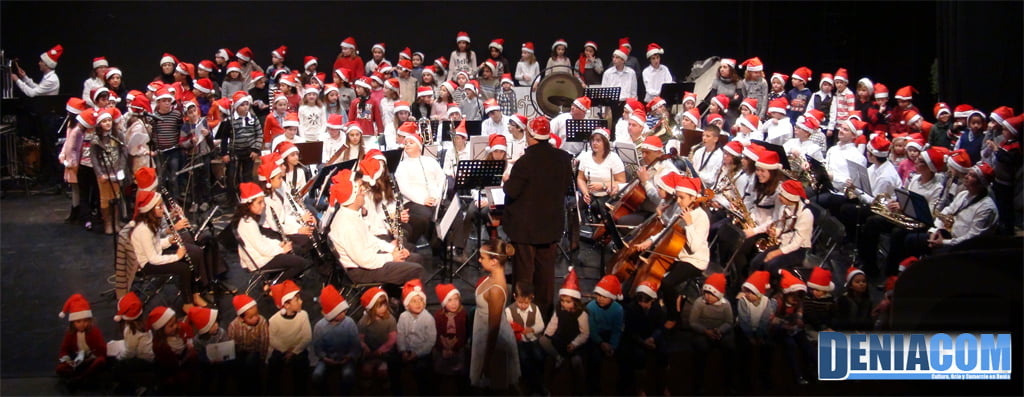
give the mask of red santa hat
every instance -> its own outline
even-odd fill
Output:
[[[528,124],[528,130],[531,137],[538,140],[547,140],[551,135],[550,122],[545,116],[539,116],[530,120]]]
[[[402,138],[406,137],[410,137],[418,132],[418,125],[414,122],[408,121],[403,123],[398,127],[397,132],[397,136]]]
[[[769,101],[767,112],[770,113],[780,113],[785,114],[789,105],[788,101],[785,97],[781,97]]]
[[[757,168],[769,170],[781,170],[783,167],[780,161],[778,153],[772,150],[765,150],[758,154],[758,158],[755,164]]]
[[[122,71],[118,68],[114,67],[108,69],[108,70],[104,75],[105,78],[109,80],[111,78],[116,75],[119,76],[123,76],[123,75]],[[192,76],[192,74],[189,75]],[[187,64],[190,65],[192,64]]]
[[[59,315],[60,318],[67,318],[69,322],[72,322],[83,319],[88,319],[93,317],[89,303],[82,294],[72,294],[66,301]]]
[[[903,118],[904,118],[903,122],[908,125],[918,121],[922,121],[923,117],[916,111],[913,110],[909,110],[903,113]]]
[[[719,94],[711,99],[711,102],[715,104],[723,111],[728,109],[730,102],[729,98],[723,94]]]
[[[355,49],[357,45],[357,44],[354,38],[350,36],[350,37],[345,38],[340,44],[341,47]]]
[[[778,79],[783,85],[785,85],[789,78],[789,76],[778,72],[776,72],[771,75],[770,80],[771,81]]]
[[[271,286],[270,293],[274,300],[275,306],[284,312],[284,305],[297,296],[300,291],[300,287],[292,280],[284,280],[286,281]]]
[[[811,81],[813,73],[811,69],[806,67],[802,66],[795,70],[792,74],[792,78],[807,82]]]
[[[760,296],[764,295],[769,287],[770,278],[770,274],[768,271],[761,270],[755,271],[750,274],[742,286],[742,288],[746,289]]]
[[[567,48],[568,47],[567,43],[564,39],[560,38],[553,42],[553,43],[551,47],[553,53],[555,51],[556,47],[560,45],[565,47]]]
[[[286,158],[293,153],[297,154],[299,153],[298,149],[292,142],[286,141],[282,141],[275,147],[275,151],[279,154],[281,158]]]
[[[833,75],[828,73],[822,73],[821,76],[819,83],[819,89],[826,82],[830,84],[834,85]]]
[[[488,48],[494,48],[498,49],[499,52],[503,51],[503,47],[504,41],[502,38],[495,38],[489,43]]]
[[[435,288],[435,292],[439,301],[441,306],[444,307],[448,300],[454,298],[460,297],[460,293],[454,284],[438,284]]]
[[[743,115],[737,119],[737,125],[745,127],[751,130],[751,132],[755,132],[759,130],[760,126],[760,120],[756,114],[751,114],[747,115]]]
[[[66,111],[76,115],[81,114],[81,112],[89,108],[89,105],[82,99],[73,97],[68,99],[66,103]]]
[[[557,148],[555,149],[560,149],[562,145],[562,138],[560,137],[556,134],[557,135],[551,135],[549,141],[552,147]]]
[[[640,283],[636,288],[636,292],[644,294],[653,299],[657,299],[657,294],[660,284],[655,279],[648,278]]]
[[[989,117],[994,121],[1005,126],[1006,120],[1014,116],[1014,109],[1010,107],[1006,106],[1000,106],[991,112]]]
[[[874,95],[875,99],[888,98],[889,94],[888,88],[884,85],[880,83],[876,83],[873,87]]]
[[[933,115],[937,118],[943,113],[952,115],[950,107],[945,102],[939,102],[934,105],[933,110]]]
[[[507,140],[504,135],[498,134],[493,134],[488,137],[488,141],[487,152],[492,152],[496,150],[507,151]]]
[[[410,71],[414,68],[413,67],[411,60],[407,59],[403,59],[398,62],[398,67],[400,71],[404,70],[405,71]]]
[[[707,277],[702,287],[703,292],[711,293],[714,296],[720,299],[724,298],[726,282],[726,278],[724,273],[713,273]]]
[[[655,179],[655,185],[662,189],[669,194],[675,194],[676,188],[680,183],[681,179],[684,178],[682,175],[674,171],[670,171],[665,173],[660,177]]]
[[[724,123],[724,119],[722,115],[718,113],[712,113],[707,116],[707,122],[709,125],[719,121]],[[718,132],[722,135],[729,136],[729,132],[723,129]]]
[[[261,163],[258,169],[258,177],[260,181],[265,181],[268,188],[270,187],[270,180],[275,176],[279,175],[283,172],[281,167],[276,162],[280,155],[276,152],[272,153],[261,157]]]
[[[240,202],[245,205],[254,201],[260,197],[264,197],[263,191],[260,186],[255,183],[251,182],[244,182],[239,185],[240,197]]]
[[[948,149],[941,147],[933,147],[925,150],[922,156],[923,160],[931,171],[936,172],[945,172],[946,168],[946,161],[945,157],[948,152]]]
[[[196,331],[197,335],[207,334],[216,322],[218,310],[202,307],[193,307],[189,309],[187,316],[192,326]]]
[[[189,63],[185,62],[178,62],[175,68],[175,72],[184,75],[188,76],[194,79],[195,77],[195,68],[194,64]]]
[[[652,111],[661,106],[663,106],[667,103],[664,99],[659,96],[655,96],[646,106],[649,111]]]
[[[784,269],[780,269],[779,271],[782,277],[780,283],[784,293],[792,293],[801,291],[806,292],[806,287],[805,283],[788,270]]]
[[[970,113],[975,110],[971,105],[967,104],[960,104],[955,107],[953,113],[953,118],[967,118]]]
[[[575,270],[573,266],[569,266],[568,272],[560,289],[559,290],[559,295],[564,295],[578,299],[582,299],[582,296],[578,282],[578,278]]]
[[[360,299],[360,303],[368,313],[371,311],[373,307],[380,298],[384,298],[387,299],[387,294],[382,288],[378,287],[371,287],[365,291],[362,295]]]
[[[303,62],[303,69],[308,69],[311,67],[318,65],[318,58],[314,56],[305,56]]]
[[[748,97],[743,100],[740,106],[741,108],[745,107],[755,114],[757,113],[758,100],[752,97]]]
[[[736,68],[736,60],[731,58],[721,58],[720,61],[720,65],[727,65],[731,67],[732,68]]]
[[[381,165],[380,161],[372,158],[365,158],[358,162],[359,171],[362,175],[362,180],[365,181],[372,186],[374,186],[383,173],[384,169]]]
[[[503,84],[507,83],[513,85],[514,85],[514,81],[511,74],[509,73],[506,73],[502,74],[500,83]]]
[[[134,174],[138,189],[145,191],[154,191],[157,186],[157,174],[155,169],[150,167],[140,167]]]
[[[345,126],[344,123],[344,117],[340,114],[332,114],[328,117],[326,126],[328,129],[343,130]]]
[[[849,78],[847,70],[844,68],[839,68],[835,73],[835,77],[834,77],[836,81],[841,80],[847,82],[849,82]]]
[[[228,61],[230,61],[234,54],[230,49],[226,48],[222,48],[217,50],[215,54],[215,58],[218,57],[222,58]],[[160,64],[165,63],[163,58],[162,59]],[[166,57],[171,55],[165,53],[164,56]]]
[[[922,138],[920,133],[911,134],[909,141],[906,144],[906,149],[911,149],[911,148],[915,149],[919,151],[924,151],[927,145],[926,141]]]
[[[801,182],[793,180],[787,180],[782,183],[782,188],[780,195],[790,201],[797,202],[801,202],[807,198],[806,192]],[[762,160],[765,156],[761,156]],[[776,153],[773,150],[772,153]]]
[[[479,84],[477,80],[469,80],[471,81],[467,82],[463,88],[468,91],[472,91],[476,94],[479,94],[479,88],[478,84]]]
[[[241,73],[241,64],[236,61],[232,61],[228,63],[228,64],[226,72],[228,73],[233,72],[237,72]]]
[[[373,158],[382,161],[386,161],[386,159],[382,152],[379,149],[373,148],[371,149],[370,149],[365,153],[364,158]]]
[[[205,94],[212,94],[214,90],[214,86],[212,81],[208,78],[204,78],[197,80],[195,85],[195,89]]]
[[[484,114],[488,114],[493,111],[501,112],[501,108],[498,102],[494,97],[489,99],[485,100],[483,104],[484,108]]]
[[[447,70],[447,69],[449,65],[449,61],[443,56],[440,57],[434,60],[434,64],[443,70]]]
[[[647,48],[646,54],[646,58],[650,58],[655,55],[664,55],[664,50],[661,46],[656,43],[650,43]]]
[[[976,177],[980,179],[983,184],[987,184],[993,181],[994,173],[994,168],[986,162],[978,162],[975,166],[971,167],[968,171]]]
[[[702,190],[702,184],[700,178],[694,177],[680,177],[676,180],[675,189],[676,193],[680,194],[684,193],[697,197]]]
[[[645,105],[636,98],[631,97],[625,99],[624,108],[624,113],[630,113],[636,109],[642,109]]]
[[[128,109],[130,112],[134,112],[138,114],[146,112],[151,112],[150,100],[140,91],[136,90],[130,90],[126,96],[126,101],[128,104]],[[80,108],[79,112],[84,109],[85,108]],[[78,112],[74,112],[72,113],[78,114]],[[71,98],[75,99],[81,100],[77,98]],[[82,104],[85,105],[83,100]]]
[[[463,41],[468,42],[466,43],[471,43],[470,37],[467,32],[461,31],[457,33],[457,35],[456,42]]]
[[[161,196],[153,191],[140,190],[136,195],[136,200],[135,213],[146,213],[154,209],[161,201]]]
[[[593,48],[595,52],[598,50],[598,47],[596,43],[592,41],[589,41],[585,42],[584,48],[589,47]]]
[[[856,275],[860,274],[866,276],[865,272],[859,268],[851,266],[847,269],[846,276],[846,285],[848,286]]]
[[[524,43],[523,44],[521,48],[522,52],[527,52],[531,54],[533,54],[533,42],[528,41]]]
[[[908,268],[920,260],[915,256],[909,256],[901,261],[899,264],[898,271],[900,273],[904,272]]]
[[[959,149],[949,153],[945,159],[948,167],[961,173],[966,173],[973,163],[972,163],[969,155],[965,149]]]
[[[615,57],[619,57],[623,59],[628,59],[628,55],[631,49],[630,48],[626,46],[620,45],[621,46],[613,51],[613,56]]]
[[[336,288],[333,285],[329,284],[322,289],[319,297],[319,301],[321,305],[323,314],[325,319],[332,320],[342,313],[349,309],[349,303],[344,299]]]
[[[156,330],[161,329],[170,321],[175,320],[175,311],[165,306],[158,306],[151,311],[147,318],[150,329]]]
[[[642,106],[637,109],[635,109],[631,112],[629,116],[629,120],[637,123],[642,126],[646,129],[646,114]]]
[[[468,131],[466,125],[466,120],[462,119],[459,123],[453,130],[455,136],[458,136],[468,140],[469,138]]]
[[[429,74],[435,77],[437,77],[436,69],[434,65],[429,65],[422,68],[422,74]]]
[[[236,52],[236,58],[246,62],[250,62],[253,55],[253,51],[248,47],[243,47]]]
[[[461,109],[457,104],[453,103],[449,103],[447,107],[446,115],[450,117],[452,115],[456,113],[457,113],[461,115]]]
[[[743,155],[756,163],[759,159],[763,152],[767,149],[761,145],[757,144],[750,144],[745,146],[742,152]]]
[[[613,300],[623,300],[621,281],[614,275],[606,275],[599,280],[595,287],[594,292],[595,294],[600,295]]]
[[[330,205],[340,204],[344,207],[352,204],[356,201],[358,192],[352,180],[353,175],[351,170],[346,168],[337,173],[333,179],[334,183],[330,188],[329,201]]]
[[[810,109],[805,112],[805,116],[809,115],[814,118],[820,123],[823,122],[824,118],[824,113],[821,111],[817,109]]]
[[[174,65],[175,65],[180,61],[175,56],[169,53],[164,53],[161,57],[160,61],[160,65],[162,65],[166,63],[170,63]]]
[[[879,134],[874,137],[869,143],[868,148],[869,153],[876,157],[886,157],[889,155],[889,151],[891,143],[883,134]]]
[[[801,119],[796,123],[796,127],[805,131],[812,134],[820,129],[820,124],[816,118],[812,117],[801,117]],[[854,130],[852,123],[849,125],[856,135],[857,133],[855,128]],[[847,120],[848,123],[851,120]]]
[[[412,56],[412,52],[410,48],[408,47],[404,47],[399,53],[399,58],[400,60],[404,59],[411,60]]]
[[[299,127],[299,118],[298,113],[294,112],[287,112],[285,116],[284,120],[281,124],[282,127]]]
[[[403,302],[403,306],[408,307],[408,306],[413,298],[418,296],[424,299],[424,303],[426,300],[426,296],[423,290],[423,285],[421,279],[413,279],[408,281],[403,285],[402,290]]]
[[[897,90],[895,94],[895,98],[899,100],[912,100],[914,93],[918,92],[916,89],[909,85],[901,88]]]
[[[1006,120],[1003,126],[1013,134],[1018,135],[1024,126],[1024,114],[1020,114],[1012,117]]]
[[[689,102],[693,102],[695,105],[697,101],[697,96],[695,93],[686,91],[688,92],[684,92],[682,103],[684,104],[689,101]]]
[[[143,304],[134,291],[130,291],[118,300],[117,307],[117,313],[114,317],[115,322],[124,320],[129,321],[137,319],[140,317],[143,311]]]
[[[215,66],[214,62],[207,59],[205,59],[201,61],[197,64],[198,69],[208,72],[212,72]]]
[[[807,287],[814,289],[830,292],[834,290],[835,285],[832,281],[832,275],[830,271],[820,267],[815,267],[812,272],[810,277],[807,282]]]
[[[572,104],[577,107],[585,111],[589,111],[592,105],[592,102],[590,98],[586,96],[582,96],[575,99]]]
[[[606,140],[610,140],[610,131],[606,128],[602,127],[598,127],[593,130],[591,136],[596,135],[603,135]]]
[[[747,71],[754,72],[763,71],[763,64],[761,60],[757,57],[753,57],[744,61],[741,65],[745,67]]]
[[[89,99],[95,104],[97,101],[100,95],[106,93],[109,98],[110,92],[110,90],[105,87],[95,87],[97,88],[93,88],[90,92],[90,97]]]
[[[742,143],[739,141],[729,141],[723,148],[724,151],[729,154],[737,157],[741,157],[744,149]]]
[[[243,294],[239,294],[232,298],[232,303],[236,311],[236,316],[240,316],[244,314],[249,309],[256,306],[256,301],[248,295]]]
[[[526,128],[527,118],[521,114],[515,112],[510,118],[510,124],[515,124],[521,129],[525,130]]]
[[[410,105],[408,102],[402,101],[398,101],[393,104],[394,107],[393,110],[396,113],[402,111],[410,111]]]

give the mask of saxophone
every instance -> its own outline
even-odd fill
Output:
[[[755,246],[758,252],[765,252],[776,248],[780,245],[779,238],[780,233],[776,232],[775,227],[776,223],[780,225],[789,220],[795,219],[798,215],[794,215],[788,216],[772,222],[769,226],[766,232],[767,236],[759,239],[755,242]]]
[[[898,211],[891,211],[888,207],[888,203],[892,201],[888,193],[882,193],[875,197],[870,205],[871,212],[882,217],[888,221],[907,230],[912,230],[926,228],[925,224]]]

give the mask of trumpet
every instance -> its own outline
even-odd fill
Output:
[[[430,119],[427,117],[421,117],[417,122],[418,129],[423,133],[424,141],[424,145],[427,146],[433,145],[434,141],[434,136],[432,132]]]
[[[900,212],[890,210],[888,204],[891,200],[886,192],[875,197],[870,206],[870,210],[875,214],[880,216],[902,228],[909,230],[921,229],[927,227],[924,223],[916,220]]]

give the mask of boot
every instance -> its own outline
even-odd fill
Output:
[[[114,209],[111,207],[101,208],[101,212],[104,224],[104,234],[108,235],[112,235],[114,227],[113,225],[114,221]]]
[[[69,214],[64,220],[64,224],[71,224],[76,223],[79,219],[79,210],[80,206],[72,206],[69,212]]]

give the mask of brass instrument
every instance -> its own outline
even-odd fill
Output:
[[[421,117],[417,122],[417,126],[419,130],[423,135],[424,141],[424,146],[429,146],[434,144],[435,137],[432,132],[430,120],[428,117]]]
[[[908,230],[922,229],[926,227],[924,223],[917,220],[898,211],[891,211],[888,207],[888,203],[892,201],[888,193],[884,193],[875,197],[870,206],[871,212],[882,217],[888,221],[896,225]]]
[[[727,177],[729,190],[730,194],[724,195],[732,208],[728,212],[734,216],[733,222],[743,229],[748,229],[756,227],[756,223],[753,219],[743,200],[733,180]]]
[[[852,185],[846,185],[844,192],[847,198],[851,200],[858,200],[859,196],[858,193],[859,189]]]
[[[766,232],[767,236],[759,239],[755,242],[755,246],[758,252],[765,252],[776,248],[780,245],[779,238],[780,233],[776,232],[775,227],[776,223],[780,225],[789,220],[795,219],[798,215],[794,215],[788,216],[772,222],[769,226]]]
[[[787,157],[791,169],[781,169],[782,173],[789,178],[800,182],[808,186],[814,186],[813,174],[806,169],[805,170],[806,161],[803,155],[798,155],[790,152]]]

